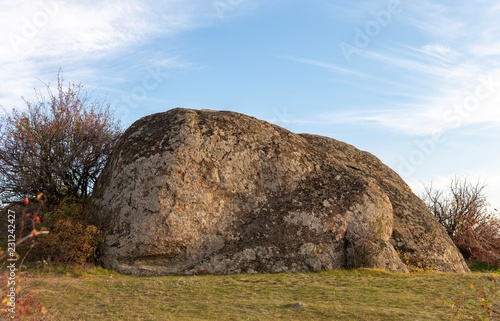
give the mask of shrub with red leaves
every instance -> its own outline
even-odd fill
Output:
[[[472,184],[465,179],[459,179],[455,178],[451,183],[448,191],[435,189],[431,186],[426,188],[423,199],[427,206],[442,225],[466,259],[479,262],[485,262],[493,265],[500,266],[500,218],[498,211],[489,209],[489,205],[484,194],[485,185],[480,183]]]

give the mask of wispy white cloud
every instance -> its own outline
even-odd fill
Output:
[[[323,119],[329,119],[333,122],[360,123],[388,128],[410,135],[429,135],[438,130],[448,130],[478,124],[489,124],[500,125],[500,36],[496,12],[499,7],[488,2],[476,3],[461,1],[457,4],[447,6],[438,2],[425,0],[417,3],[405,2],[401,20],[422,33],[427,41],[418,46],[403,45],[384,47],[385,50],[367,48],[363,54],[363,58],[377,63],[381,67],[370,70],[380,77],[386,74],[404,83],[393,88],[399,91],[409,100],[397,100],[381,107],[375,105],[370,108],[352,108],[350,112],[341,111],[322,116]],[[408,85],[414,87],[408,91]]]
[[[163,68],[178,68],[185,63],[172,52],[168,42],[169,37],[219,20],[213,1],[203,2],[192,0],[168,0],[164,1],[140,0],[122,1],[112,0],[106,1],[86,0],[82,1],[52,0],[43,0],[39,2],[16,2],[0,0],[0,28],[2,35],[0,42],[0,82],[4,84],[0,90],[0,105],[13,106],[19,101],[21,95],[31,96],[33,87],[40,87],[36,77],[53,79],[58,68],[62,67],[67,75],[75,76],[74,80],[78,81],[85,76],[100,75],[104,77],[103,70],[99,70],[99,62],[111,61],[108,68],[112,68],[112,60],[121,58],[147,43],[153,39],[164,38],[161,57],[149,62],[156,65],[160,64]]]
[[[398,139],[390,135],[386,142],[401,141],[389,165],[397,170],[417,193],[421,194],[423,183],[433,182],[436,187],[445,188],[455,175],[484,180],[487,185],[486,192],[492,205],[500,209],[500,173],[498,169],[499,154],[496,141],[500,126],[500,46],[500,26],[498,22],[499,4],[495,2],[458,0],[452,3],[434,0],[423,0],[418,2],[402,1],[402,12],[380,36],[372,37],[370,44],[359,53],[355,62],[348,65],[329,66],[315,61],[301,61],[324,68],[343,76],[355,76],[344,71],[348,69],[362,72],[365,76],[349,79],[352,91],[374,98],[372,102],[361,99],[352,103],[344,101],[342,106],[336,106],[309,118],[319,125],[332,124],[345,124],[388,129],[397,133]],[[349,12],[339,6],[336,18],[353,15],[355,24],[366,23],[367,11]],[[430,137],[437,132],[443,132],[442,141],[433,141]],[[422,146],[423,142],[430,142],[432,146]],[[378,79],[375,83],[366,79]],[[373,145],[385,144],[378,141]]]
[[[289,56],[285,57],[285,58],[293,61],[313,66],[327,69],[357,77],[364,78],[370,77],[365,73],[360,72],[333,64],[317,59],[305,58],[301,57]]]
[[[129,44],[136,44],[156,34],[171,34],[192,27],[194,23],[193,14],[177,1],[162,2],[161,8],[157,10],[147,5],[148,1],[129,1],[125,3],[116,1],[99,2],[95,1],[74,2],[55,0],[47,0],[36,5],[24,3],[6,6],[0,15],[1,27],[5,36],[1,44],[2,48],[2,53],[0,57],[3,61],[14,58],[18,60],[58,57],[68,55],[73,55],[79,58],[89,54],[105,54]]]
[[[437,63],[439,63],[439,60],[444,61],[450,63],[456,62],[457,58],[459,58],[460,54],[456,52],[452,49],[444,45],[440,44],[428,44],[419,49],[420,48],[411,48],[418,52],[428,55],[430,59],[438,59]]]
[[[450,7],[437,1],[429,0],[420,0],[422,1],[415,2],[405,1],[403,5],[404,8],[400,20],[412,26],[427,35],[439,39],[453,39],[460,38],[463,33],[467,32],[468,22],[455,14],[461,3],[454,3]],[[478,5],[471,2],[467,2],[468,10],[464,12],[469,14],[471,13],[470,8]]]
[[[487,57],[498,58],[500,55],[500,43],[498,42],[482,42],[480,43],[474,43],[467,46],[467,49],[469,53],[475,56],[480,57],[486,58]],[[500,33],[500,30],[497,31]]]
[[[354,84],[359,91],[362,88],[364,92],[369,92],[374,91],[380,94],[384,94],[384,89],[379,87],[373,87],[373,84],[383,85],[388,88],[393,87],[399,87],[407,89],[397,94],[399,96],[409,97],[413,95],[410,91],[413,85],[407,85],[395,79],[392,79],[380,74],[375,74],[355,69],[350,66],[345,67],[318,59],[293,56],[286,56],[281,58],[327,70],[333,72],[342,74],[347,77],[342,78],[341,82]],[[394,95],[394,91],[389,94]]]

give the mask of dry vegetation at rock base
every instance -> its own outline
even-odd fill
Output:
[[[47,320],[371,320],[475,320],[499,320],[500,316],[488,315],[487,308],[500,302],[500,286],[486,278],[494,273],[449,274],[433,272],[402,274],[370,269],[344,270],[334,270],[317,273],[214,276],[184,276],[138,277],[122,275],[104,269],[93,269],[84,271],[64,270],[57,272],[38,272],[27,281],[33,293],[48,310]]]

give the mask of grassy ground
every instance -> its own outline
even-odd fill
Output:
[[[447,274],[426,272],[407,274],[397,274],[376,270],[363,269],[350,271],[338,270],[306,274],[238,275],[228,276],[187,276],[143,277],[123,276],[100,268],[85,271],[39,272],[27,279],[33,294],[49,311],[48,320],[249,320],[398,320],[464,320],[473,315],[481,315],[484,311],[481,305],[483,296],[492,303],[498,302],[500,287],[484,277],[493,273]],[[298,302],[305,304],[299,307],[292,305]]]

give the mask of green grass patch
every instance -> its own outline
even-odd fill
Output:
[[[500,273],[500,266],[496,265],[493,265],[486,262],[471,261],[467,261],[467,265],[468,265],[471,271],[480,272],[493,272]]]
[[[481,299],[476,293],[480,289],[496,300],[500,287],[484,277],[485,273],[451,274],[429,272],[401,274],[369,269],[324,271],[320,273],[212,276],[185,276],[139,277],[122,275],[103,269],[96,268],[71,274],[58,271],[44,271],[33,274],[27,279],[36,298],[50,310],[49,320],[288,320],[395,320],[452,320],[457,317],[483,314]],[[299,301],[303,306],[294,306]]]

